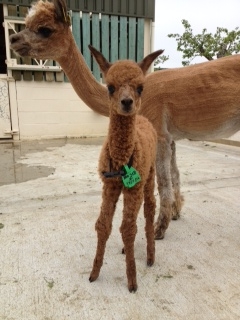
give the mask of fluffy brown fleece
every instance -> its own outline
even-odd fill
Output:
[[[138,64],[132,61],[125,60],[116,62],[112,65],[93,47],[89,46],[91,51],[105,76],[105,78],[109,91],[109,95],[110,121],[108,135],[102,149],[99,160],[99,173],[103,183],[102,201],[101,210],[95,226],[98,238],[97,249],[91,274],[89,279],[91,283],[98,278],[103,261],[106,243],[112,228],[112,221],[118,199],[121,193],[123,193],[124,208],[123,209],[123,219],[120,229],[124,245],[124,251],[126,255],[126,270],[128,281],[128,288],[131,293],[137,291],[136,268],[134,254],[134,242],[137,230],[136,220],[141,205],[144,199],[144,215],[146,220],[147,256],[147,265],[151,266],[154,262],[155,256],[154,230],[155,199],[154,194],[155,164],[157,137],[156,132],[151,123],[144,117],[137,115],[141,105],[141,92],[143,88],[144,79],[144,75],[151,63],[162,51],[158,51],[146,57],[142,62]],[[115,177],[105,177],[103,173],[110,172],[119,172],[132,158],[131,166],[139,172],[141,181],[131,188],[126,188],[123,184],[121,176]]]

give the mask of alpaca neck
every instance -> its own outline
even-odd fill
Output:
[[[108,140],[110,155],[111,158],[116,165],[120,167],[128,163],[133,153],[136,137],[136,130],[135,126],[136,120],[136,115],[126,116],[119,115],[110,111],[110,120],[108,136]]]
[[[108,116],[109,113],[107,91],[106,88],[97,81],[92,74],[79,50],[71,33],[69,30],[69,36],[68,36],[70,43],[68,50],[65,55],[58,59],[60,65],[64,71],[78,96],[82,99],[84,103],[94,111],[103,115]]]

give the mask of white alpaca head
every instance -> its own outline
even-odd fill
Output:
[[[66,2],[63,0],[56,0],[53,2],[44,1],[40,0],[31,6],[28,14],[25,19],[26,27],[25,29],[18,33],[10,36],[11,47],[15,52],[21,56],[27,56],[39,59],[52,59],[58,61],[59,57],[67,56],[67,50],[69,49],[72,39],[70,27],[70,20],[67,13]]]

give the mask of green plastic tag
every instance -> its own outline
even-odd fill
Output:
[[[137,183],[141,181],[141,178],[137,170],[132,167],[129,168],[128,165],[126,165],[123,167],[126,173],[123,177],[122,175],[122,180],[123,184],[126,188],[130,188],[134,187]]]

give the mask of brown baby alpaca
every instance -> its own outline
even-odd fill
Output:
[[[109,93],[110,125],[109,123],[108,135],[102,149],[99,160],[99,171],[103,184],[102,201],[101,210],[95,226],[98,238],[96,255],[93,264],[93,268],[89,279],[91,283],[98,278],[103,261],[106,244],[112,229],[112,222],[117,202],[121,193],[123,193],[123,219],[120,229],[124,245],[124,251],[126,255],[126,270],[128,282],[128,288],[131,293],[137,290],[136,268],[134,254],[134,242],[137,231],[136,221],[139,210],[144,199],[144,214],[146,221],[145,229],[147,241],[147,265],[150,266],[154,263],[155,255],[154,230],[155,198],[154,195],[155,163],[157,139],[156,131],[148,120],[141,116],[137,115],[141,106],[141,93],[143,89],[144,79],[144,75],[152,62],[163,51],[160,50],[149,55],[138,64],[132,61],[126,60],[118,61],[111,65],[101,53],[94,48],[89,46],[91,52],[98,63],[101,70],[104,74]],[[121,173],[123,166],[128,164],[132,161],[132,167],[137,170],[140,175],[141,179],[136,185],[130,188],[124,186],[122,180]],[[111,177],[105,177],[106,174]]]
[[[20,32],[10,36],[11,48],[21,56],[27,56],[38,59],[52,59],[57,61],[61,66],[79,97],[91,108],[102,115],[109,116],[109,112],[108,97],[106,87],[100,84],[93,76],[76,44],[70,27],[71,23],[67,12],[66,1],[62,0],[44,1],[40,0],[35,3],[33,3],[25,20],[26,28]],[[163,120],[168,117],[161,120],[162,115],[161,109],[157,110],[158,103],[166,95],[159,91],[159,87],[163,82],[165,90],[174,90],[176,84],[168,86],[166,82],[166,77],[161,78],[161,73],[156,72],[153,74],[158,74],[158,79],[150,80],[151,74],[146,76],[145,85],[145,89],[142,96],[142,107],[138,113],[149,118],[158,132],[159,139],[157,157],[157,178],[161,203],[160,213],[155,228],[155,238],[163,238],[165,231],[172,216],[172,209],[175,219],[179,216],[182,205],[182,198],[180,191],[179,172],[176,164],[174,143],[168,133],[162,132],[159,128],[165,128]],[[170,170],[170,161],[171,163],[171,173]]]

